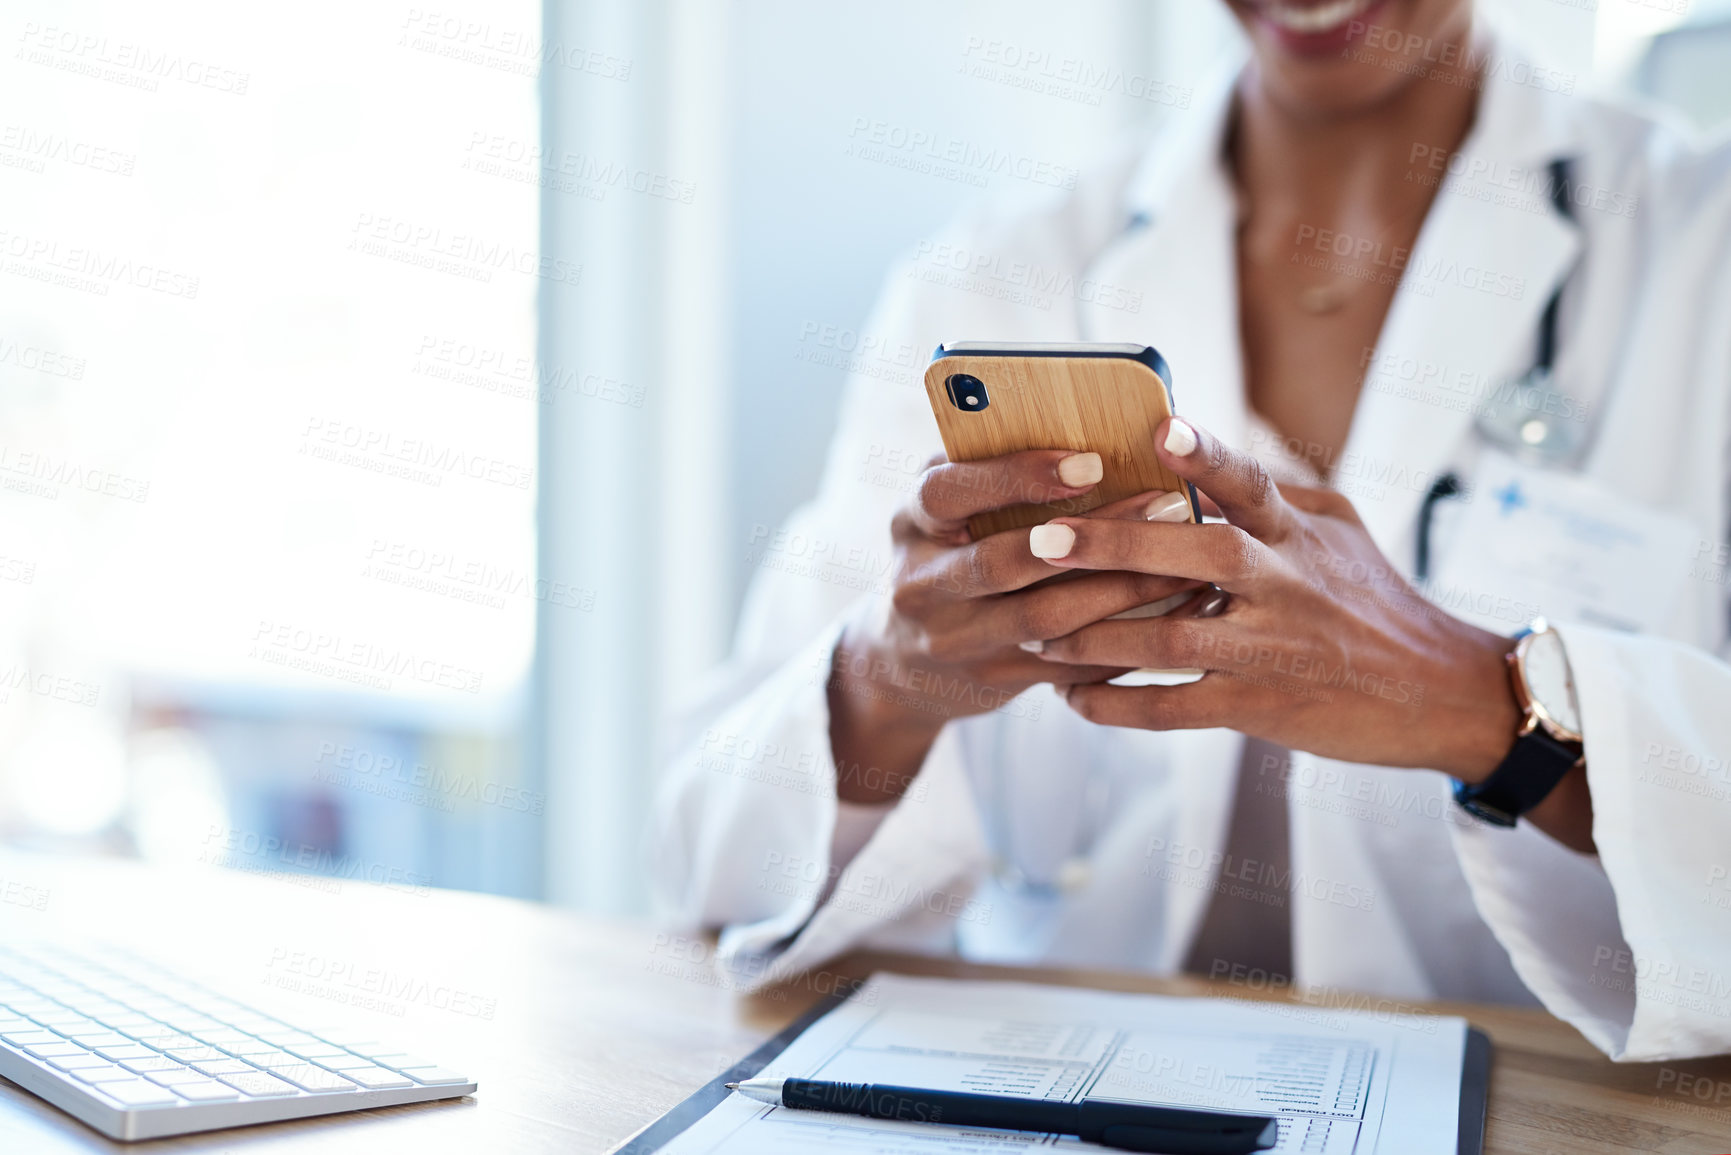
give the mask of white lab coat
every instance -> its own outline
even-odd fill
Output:
[[[889,518],[939,441],[919,377],[939,341],[966,339],[1137,341],[1157,345],[1174,369],[1178,410],[1232,443],[1248,443],[1235,292],[1234,195],[1219,156],[1231,85],[1224,82],[1174,129],[1083,176],[1074,190],[1017,211],[977,214],[897,267],[860,344],[820,492],[782,531],[753,533],[756,566],[733,661],[714,692],[686,721],[657,806],[653,874],[671,918],[689,926],[722,927],[721,955],[756,975],[794,972],[860,945],[954,953],[983,960],[1174,972],[1186,955],[1221,873],[1223,853],[1241,738],[1229,730],[1165,733],[1099,727],[1078,718],[1044,685],[993,712],[947,725],[908,795],[879,821],[836,802],[824,683],[840,624],[889,585]],[[1707,578],[1690,582],[1662,631],[1638,635],[1561,622],[1583,712],[1598,857],[1577,855],[1526,824],[1512,831],[1482,827],[1455,810],[1443,774],[1345,764],[1299,754],[1278,781],[1289,797],[1296,981],[1390,998],[1540,1002],[1618,1060],[1677,1058],[1731,1050],[1731,893],[1722,881],[1731,855],[1731,666],[1726,665],[1726,585]],[[1554,287],[1567,279],[1556,380],[1593,414],[1594,439],[1580,474],[1697,527],[1705,553],[1727,537],[1731,407],[1731,148],[1703,149],[1643,115],[1553,89],[1557,74],[1525,72],[1502,40],[1465,155],[1484,167],[1448,177],[1428,216],[1376,350],[1508,380],[1532,364],[1539,316]],[[1483,446],[1470,412],[1366,388],[1345,451],[1394,462],[1421,477],[1471,469]],[[1358,478],[1347,492],[1394,564],[1411,567],[1423,486]],[[1578,183],[1603,193],[1571,222],[1486,190],[1568,156]],[[1653,782],[1654,751],[1679,751],[1684,774]],[[1473,549],[1440,517],[1435,555]]]

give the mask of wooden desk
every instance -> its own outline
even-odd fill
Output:
[[[1255,993],[1208,982],[1057,970],[1016,970],[896,956],[853,955],[822,975],[746,1000],[733,995],[708,964],[708,944],[667,936],[645,926],[580,918],[529,903],[450,892],[419,892],[344,881],[335,894],[312,884],[204,868],[163,868],[102,861],[67,861],[0,851],[0,937],[81,929],[140,944],[169,963],[216,976],[231,994],[310,1024],[341,1017],[477,1078],[481,1091],[472,1098],[125,1145],[112,1143],[39,1099],[0,1079],[0,1152],[36,1155],[99,1151],[166,1152],[604,1152],[612,1149],[798,1015],[826,990],[879,969],[967,977],[1009,977],[1134,991],[1245,996]],[[1570,1028],[1539,1012],[1475,1006],[1437,1006],[1470,1019],[1497,1042],[1487,1150],[1500,1153],[1731,1152],[1731,1060],[1617,1066],[1602,1058]],[[26,886],[48,891],[44,910],[20,905]]]

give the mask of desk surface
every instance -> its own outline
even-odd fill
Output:
[[[708,964],[708,945],[660,934],[650,927],[581,918],[529,903],[450,892],[397,890],[351,881],[269,878],[203,867],[171,868],[0,854],[0,937],[77,929],[143,944],[147,952],[198,974],[216,975],[227,992],[311,1025],[342,1019],[477,1078],[481,1090],[471,1098],[126,1145],[112,1143],[46,1103],[0,1079],[0,1152],[56,1153],[101,1151],[164,1152],[604,1152],[612,1149],[791,1020],[835,984],[880,969],[969,977],[1011,977],[1122,990],[1257,997],[1257,992],[1204,981],[1053,970],[1018,970],[886,955],[853,955],[826,973],[747,1000],[734,995]],[[1569,1028],[1539,1011],[1437,1004],[1485,1029],[1496,1042],[1487,1151],[1501,1153],[1731,1152],[1731,1059],[1669,1064],[1612,1065]],[[20,903],[48,892],[43,910]]]

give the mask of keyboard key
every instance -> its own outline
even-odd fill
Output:
[[[140,1074],[169,1070],[183,1069],[184,1065],[170,1058],[154,1054],[143,1057],[121,1059],[119,1064],[127,1069]]]
[[[139,1080],[106,1082],[99,1085],[100,1091],[127,1107],[135,1107],[174,1103],[178,1101],[174,1093],[139,1078]]]
[[[48,1031],[38,1029],[28,1031],[0,1034],[0,1039],[16,1047],[25,1047],[66,1041],[60,1036]]]
[[[346,1055],[340,1058],[328,1058],[318,1060],[318,1065],[334,1071],[344,1071],[350,1069],[358,1069],[377,1066],[372,1060],[353,1055]]]
[[[68,1032],[67,1037],[82,1046],[98,1050],[111,1046],[135,1045],[131,1039],[116,1032],[105,1030],[98,1031]]]
[[[424,1060],[414,1056],[399,1053],[373,1056],[373,1061],[377,1065],[396,1070],[404,1070],[417,1067],[430,1067],[434,1065],[431,1061]]]
[[[416,1085],[404,1076],[377,1066],[370,1066],[362,1068],[342,1070],[342,1075],[366,1088],[373,1090],[409,1087]]]
[[[171,1087],[178,1083],[195,1081],[205,1077],[188,1067],[181,1067],[174,1069],[169,1069],[144,1073],[144,1078],[159,1085]]]
[[[162,1034],[165,1030],[162,1025],[150,1020],[134,1021],[116,1019],[103,1020],[105,1025],[132,1041],[137,1041],[141,1038]]]
[[[437,1067],[422,1067],[402,1072],[422,1085],[442,1085],[466,1083],[470,1081],[466,1076]]]
[[[296,1088],[290,1084],[269,1074],[261,1072],[228,1074],[220,1077],[222,1082],[251,1097],[269,1097],[296,1094]]]
[[[34,1043],[21,1047],[25,1052],[36,1057],[46,1059],[56,1057],[89,1053],[86,1049],[64,1040],[60,1040],[52,1043]]]
[[[86,1052],[76,1055],[55,1056],[48,1059],[49,1064],[57,1069],[70,1071],[81,1068],[92,1068],[104,1066],[114,1066],[111,1062],[92,1052]]]
[[[308,1063],[301,1065],[273,1068],[271,1074],[286,1080],[307,1091],[317,1092],[351,1091],[356,1089],[356,1084],[345,1078]]]
[[[309,1061],[281,1051],[266,1055],[250,1055],[244,1056],[245,1060],[255,1066],[267,1069],[274,1069],[278,1067],[303,1065]]]
[[[229,1100],[240,1098],[238,1092],[213,1079],[203,1079],[196,1082],[191,1081],[173,1084],[173,1091],[184,1098],[198,1102]]]
[[[224,1045],[222,1049],[231,1054],[249,1057],[255,1055],[282,1055],[287,1053],[271,1044],[255,1039]]]
[[[349,1053],[338,1047],[323,1043],[312,1045],[291,1045],[286,1048],[290,1053],[297,1055],[304,1059],[318,1059],[330,1057],[342,1057]]]
[[[136,1078],[135,1074],[116,1064],[105,1064],[104,1067],[79,1068],[71,1072],[74,1078],[84,1082],[96,1084],[108,1082],[132,1080]]]
[[[376,1040],[358,1033],[339,1029],[320,1033],[326,1041],[357,1053],[372,1049],[385,1049],[385,1045]]]
[[[194,1069],[206,1075],[213,1076],[251,1071],[257,1069],[236,1058],[224,1058],[219,1060],[208,1060],[194,1061],[191,1065]]]
[[[135,1040],[145,1045],[164,1051],[176,1048],[195,1048],[201,1046],[196,1040],[186,1035],[170,1032],[164,1032],[159,1029],[147,1034],[128,1032]]]
[[[261,1038],[278,1046],[287,1047],[295,1045],[314,1045],[323,1041],[303,1031],[291,1030],[274,1030],[254,1032]]]
[[[140,1044],[130,1042],[116,1046],[100,1046],[95,1048],[98,1054],[115,1061],[139,1058],[157,1057],[158,1053]]]
[[[80,1009],[96,1021],[108,1025],[111,1018],[130,1014],[130,1010],[121,1004],[104,999],[84,1004]]]

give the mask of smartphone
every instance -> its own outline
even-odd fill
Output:
[[[1157,429],[1174,412],[1170,368],[1154,347],[1130,343],[1047,343],[954,342],[939,345],[925,374],[926,390],[950,461],[971,461],[1029,449],[1062,449],[1097,452],[1103,461],[1103,479],[1089,494],[1056,502],[1029,501],[971,517],[969,531],[976,540],[994,533],[1031,526],[1155,490],[1184,492],[1188,501],[1190,523],[1201,524],[1202,515],[1195,487],[1163,467],[1155,453]],[[1142,669],[1113,680],[1116,685],[1173,685],[1198,680],[1204,671]],[[1186,591],[1112,616],[1115,620],[1152,617],[1169,613],[1194,596]]]
[[[973,538],[1036,525],[1058,516],[1074,516],[1094,507],[1155,490],[1184,492],[1189,502],[1191,523],[1202,521],[1195,489],[1165,468],[1155,454],[1156,430],[1173,412],[1171,373],[1163,357],[1151,346],[1125,343],[1008,343],[971,341],[939,344],[925,374],[926,390],[950,461],[971,461],[1034,448],[1098,452],[1103,462],[1103,480],[1085,496],[1053,502],[1034,500],[975,515],[968,524]]]

